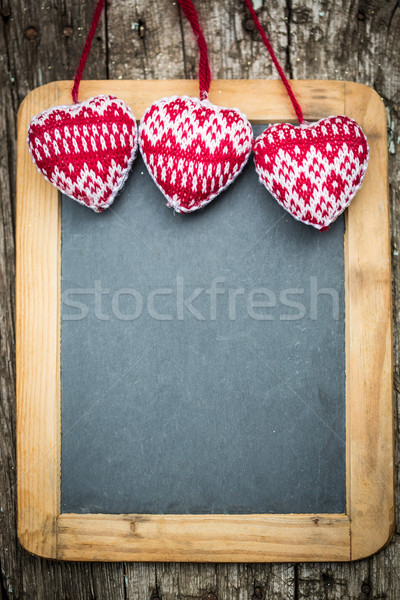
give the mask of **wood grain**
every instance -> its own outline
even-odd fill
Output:
[[[249,120],[254,123],[285,121],[296,121],[291,102],[282,92],[282,86],[279,81],[263,80],[236,80],[234,86],[230,80],[213,80],[210,89],[209,99],[216,104],[237,108],[244,112]],[[115,94],[129,104],[137,119],[141,118],[147,107],[157,99],[178,94],[198,97],[198,83],[192,80],[131,80],[129,81],[113,81],[106,84],[102,81],[83,81],[80,88],[79,98],[83,101],[97,94],[106,92]],[[330,82],[309,80],[292,82],[292,86],[300,101],[307,119],[314,120],[321,118],[321,115],[340,114],[344,108],[344,82]],[[60,103],[70,103],[71,81],[57,82],[57,91]],[[29,101],[34,105],[36,101],[34,94]],[[268,97],[268,101],[261,100]],[[47,84],[51,87],[55,84]]]
[[[390,242],[387,164],[387,141],[385,123],[385,108],[378,94],[365,87],[365,94],[360,93],[360,85],[345,83],[345,113],[359,121],[368,138],[370,147],[370,161],[362,189],[348,213],[345,242],[346,279],[346,429],[349,478],[348,491],[348,511],[351,521],[351,558],[358,559],[369,555],[380,549],[391,537],[394,527],[394,442],[393,438],[392,323]]]
[[[39,176],[36,168],[26,160],[26,151],[18,153],[17,176],[17,194],[16,335],[17,396],[21,401],[17,402],[17,433],[19,442],[17,451],[18,489],[18,536],[21,543],[32,552],[49,557],[56,557],[56,518],[60,511],[60,438],[61,434],[60,399],[60,321],[61,229],[59,200],[44,178]],[[58,103],[58,86],[43,86],[35,92],[35,101],[39,104]],[[26,150],[26,133],[29,122],[23,102],[18,123],[18,148]],[[28,97],[26,102],[33,108]]]
[[[141,560],[179,562],[269,562],[291,560],[315,560],[317,556],[323,560],[348,560],[350,556],[349,533],[349,519],[344,515],[148,515],[76,515],[62,514],[58,519],[58,537],[57,558],[72,560]]]
[[[93,5],[75,0],[57,0],[47,3],[2,0],[0,4],[0,119],[4,142],[0,154],[0,461],[1,510],[0,515],[0,598],[27,599],[130,599],[159,597],[163,600],[204,600],[212,593],[219,600],[244,600],[266,598],[277,600],[301,599],[398,600],[400,593],[400,539],[397,532],[387,547],[372,558],[352,563],[282,564],[240,565],[118,563],[114,564],[58,563],[37,558],[22,550],[16,539],[15,402],[14,237],[15,219],[16,116],[19,103],[35,86],[57,79],[72,79],[79,58],[82,33],[88,30]],[[399,150],[400,80],[400,12],[397,0],[362,0],[339,2],[332,0],[271,0],[262,4],[260,14],[280,60],[294,78],[345,79],[372,85],[384,100],[390,117],[391,149],[389,156],[393,290],[396,440],[400,436],[398,395],[400,388],[399,357],[400,276],[398,254],[400,250],[400,158]],[[113,0],[94,44],[84,73],[85,78],[128,78],[195,77],[197,53],[189,27],[181,21],[177,8],[166,11],[167,4],[157,7],[143,0],[127,3],[123,0]],[[197,5],[209,46],[213,74],[222,78],[270,78],[276,75],[255,31],[250,28],[244,7],[235,0],[198,0]],[[140,19],[145,23],[143,39],[130,25]],[[39,35],[31,42],[26,36],[27,27],[34,27]],[[400,455],[396,444],[396,471],[399,475]],[[399,503],[396,502],[396,522],[400,519]],[[120,28],[126,24],[129,35]],[[62,31],[70,27],[69,37]]]

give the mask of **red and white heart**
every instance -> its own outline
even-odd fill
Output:
[[[58,106],[50,108],[32,119],[28,131],[28,146],[34,162],[41,173],[63,193],[97,212],[101,212],[112,204],[113,200],[124,184],[137,153],[138,137],[136,120],[131,110],[123,101],[113,96],[101,95],[71,106]]]
[[[270,126],[258,137],[254,145],[255,164],[260,180],[281,205],[295,218],[318,229],[326,229],[347,207],[360,187],[368,165],[369,150],[366,136],[359,125],[353,120],[344,116],[324,118],[316,123],[304,123],[297,127],[287,123]]]
[[[253,137],[251,125],[243,114],[236,109],[218,107],[205,100],[194,98],[174,96],[157,101],[147,109],[140,122],[139,143],[142,156],[150,174],[175,211],[181,213],[192,212],[205,206],[233,182],[245,165],[251,152]]]

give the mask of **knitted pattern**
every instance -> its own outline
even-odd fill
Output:
[[[28,145],[34,162],[41,173],[63,193],[97,212],[101,212],[111,205],[116,195],[123,185],[136,156],[138,135],[136,122],[133,113],[123,101],[112,96],[97,96],[84,102],[68,106],[58,106],[48,109],[32,119],[28,131]]]
[[[279,124],[268,127],[257,139],[254,145],[255,164],[260,180],[281,205],[295,218],[318,229],[326,229],[347,207],[360,187],[368,165],[369,151],[367,139],[360,126],[353,119],[343,116],[325,118],[314,124],[303,123],[299,127],[288,124]]]
[[[140,150],[148,171],[175,211],[182,213],[194,211],[206,205],[226,188],[240,173],[247,161],[251,151],[253,138],[252,129],[245,116],[237,110],[215,106],[206,99],[202,100],[194,98],[174,96],[157,101],[149,107],[143,116],[140,124],[139,139]]]

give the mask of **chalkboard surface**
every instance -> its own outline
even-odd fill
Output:
[[[270,197],[258,180],[251,160],[238,180],[206,209],[191,215],[178,215],[165,206],[165,199],[152,181],[139,156],[122,194],[108,211],[98,216],[67,198],[62,199],[61,401],[62,413],[61,510],[68,513],[165,513],[180,514],[223,513],[341,513],[345,511],[345,350],[344,325],[344,218],[340,218],[328,231],[322,233],[295,221]],[[256,126],[256,135],[265,127]]]

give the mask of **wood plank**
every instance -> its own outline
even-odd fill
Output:
[[[363,558],[377,551],[389,541],[394,530],[394,482],[393,395],[391,274],[386,126],[385,108],[379,96],[372,89],[354,84],[346,83],[346,114],[357,119],[365,130],[370,146],[370,160],[363,186],[348,213],[345,242],[346,248],[346,340],[347,355],[346,392],[346,417],[347,445],[349,457],[348,513],[351,519],[351,559]]]
[[[2,0],[0,8],[0,128],[2,134],[2,150],[0,154],[0,377],[0,420],[1,424],[0,447],[0,596],[5,598],[58,600],[65,597],[80,600],[92,598],[95,592],[96,600],[121,600],[126,597],[124,591],[123,565],[97,565],[94,569],[91,564],[57,563],[41,559],[25,551],[18,542],[16,515],[17,507],[16,464],[15,339],[15,232],[17,114],[20,103],[32,88],[57,78],[73,78],[82,48],[84,36],[89,26],[93,10],[93,3],[76,0],[57,1],[50,3]],[[85,77],[102,78],[107,76],[105,22],[102,18],[85,70]],[[36,39],[27,38],[30,27],[36,31]]]
[[[41,106],[58,102],[57,86],[43,86],[27,97],[20,110],[18,123],[17,212],[16,316],[17,420],[18,516],[18,537],[23,546],[32,552],[52,558],[56,556],[56,518],[60,511],[60,367],[60,314],[61,232],[58,193],[39,173],[27,153],[26,134],[31,116],[41,111]]]
[[[157,588],[163,600],[176,600],[178,593],[180,600],[209,599],[243,600],[265,598],[277,600],[289,600],[295,597],[295,570],[293,565],[272,563],[251,565],[226,564],[217,566],[198,564],[167,563],[156,565]],[[170,35],[171,30],[176,33],[176,20],[162,18],[160,26],[160,15],[144,0],[139,0],[131,10],[123,0],[115,0],[112,4],[116,11],[110,11],[110,28],[119,31],[121,14],[126,15],[128,10],[127,21],[142,19],[145,24],[144,38],[130,34],[128,44],[122,44],[120,37],[116,34],[112,49],[114,53],[110,62],[110,79],[122,75],[130,80],[144,77],[155,79],[169,75],[168,69],[175,68],[174,77],[182,77],[183,69],[185,77],[196,78],[198,54],[189,25],[181,18],[181,35]],[[244,27],[248,21],[245,14],[244,3],[222,2],[200,2],[196,4],[208,43],[213,76],[231,79],[252,78],[276,79],[274,67],[263,52],[257,33]],[[288,36],[287,3],[273,1],[262,5],[259,11],[260,18],[268,23],[268,31],[275,43],[275,50],[281,63],[285,65]],[[127,581],[136,581],[136,563],[126,564]],[[132,593],[132,599],[137,597],[130,586],[128,591]],[[177,40],[180,47],[174,49]],[[177,60],[171,61],[171,55]]]
[[[319,557],[323,560],[348,560],[350,556],[349,537],[349,519],[344,515],[87,515],[61,514],[58,519],[57,535],[58,539],[58,558],[66,560],[120,560],[207,562],[269,562],[291,560],[310,560]]]
[[[286,121],[296,121],[292,105],[282,91],[282,82],[267,80],[239,80],[234,82],[227,80],[213,80],[211,85],[209,99],[218,105],[238,108],[245,113],[248,119],[255,123]],[[192,80],[144,80],[122,81],[83,81],[80,88],[80,99],[85,100],[100,93],[113,94],[123,99],[132,109],[137,119],[141,118],[145,110],[157,99],[174,95],[186,95],[198,97],[198,83]],[[339,114],[343,111],[344,83],[333,81],[313,81],[309,80],[292,82],[295,91],[304,109],[305,117],[310,120],[316,120],[330,114]],[[71,81],[63,81],[48,85],[59,85],[59,103],[70,104]]]
[[[12,200],[15,194],[15,186],[14,173],[16,125],[14,114],[13,94],[9,80],[0,67],[0,127],[2,142],[0,156],[0,466],[0,598],[6,600],[9,584],[14,585],[14,581],[19,575],[19,566],[15,562],[16,528],[16,461],[15,452],[16,438],[15,415],[15,320],[14,316],[15,304],[15,292],[13,283],[15,278],[15,227]],[[0,34],[0,57],[6,56],[6,40]]]
[[[390,115],[394,136],[389,156],[391,191],[390,199],[392,235],[392,249],[396,254],[400,246],[400,199],[399,186],[400,158],[398,134],[399,130],[399,114],[400,65],[397,58],[400,41],[400,11],[396,2],[377,3],[373,1],[336,3],[319,0],[305,3],[301,0],[291,0],[291,14],[288,20],[291,36],[289,55],[293,78],[331,78],[361,82],[374,87],[383,99]],[[305,564],[298,565],[297,574],[298,597],[319,600],[326,597],[330,600],[380,598],[395,600],[400,597],[400,582],[397,574],[400,570],[400,554],[397,534],[390,544],[373,557],[353,563]],[[400,311],[399,292],[400,262],[395,256],[392,264],[394,289],[394,334],[395,365],[399,365],[400,353],[399,319]],[[400,522],[400,503],[396,502],[396,523]],[[398,473],[400,455],[397,448],[396,463]],[[396,413],[399,417],[398,395],[396,391]],[[400,430],[396,419],[396,433],[399,440]]]

